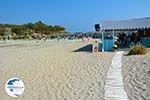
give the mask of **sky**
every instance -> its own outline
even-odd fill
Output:
[[[117,20],[130,19],[137,18],[150,17],[150,8],[149,3],[150,5],[150,0],[0,0],[0,23],[9,24],[24,24],[24,23],[41,21],[49,25],[61,25],[65,27],[66,31],[75,32],[86,32],[95,31],[94,26],[94,24],[101,23],[106,20]]]

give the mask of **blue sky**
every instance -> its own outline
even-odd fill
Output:
[[[150,5],[150,0],[0,0],[0,23],[22,24],[29,22],[43,21],[45,23],[51,25],[63,25],[66,29],[67,31],[78,32],[82,31],[85,32],[90,31],[94,31],[94,27],[93,27],[95,23],[100,23],[104,20],[113,20],[128,19],[133,18],[150,17],[150,8],[149,3]]]

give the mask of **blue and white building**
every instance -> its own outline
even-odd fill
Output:
[[[134,33],[140,37],[140,41],[139,42],[145,46],[148,47],[150,47],[150,18],[136,18],[138,19],[123,20],[109,21],[105,21],[101,24],[101,28],[102,38],[103,42],[102,51],[111,51],[113,48],[113,44],[114,46],[115,41],[118,37],[118,35],[123,33],[127,35],[127,36],[132,34],[133,33]],[[130,45],[129,43],[128,45]]]

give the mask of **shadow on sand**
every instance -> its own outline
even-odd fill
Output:
[[[88,44],[88,45],[82,47],[76,50],[72,51],[73,52],[86,52],[91,53],[92,51],[92,44]]]

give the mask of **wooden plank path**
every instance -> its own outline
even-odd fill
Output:
[[[124,51],[119,51],[117,52],[116,53],[114,57],[113,56],[111,67],[110,67],[108,72],[107,75],[105,83],[105,100],[128,100],[128,98],[126,92],[124,91],[123,82],[121,71],[121,60],[123,52]]]

